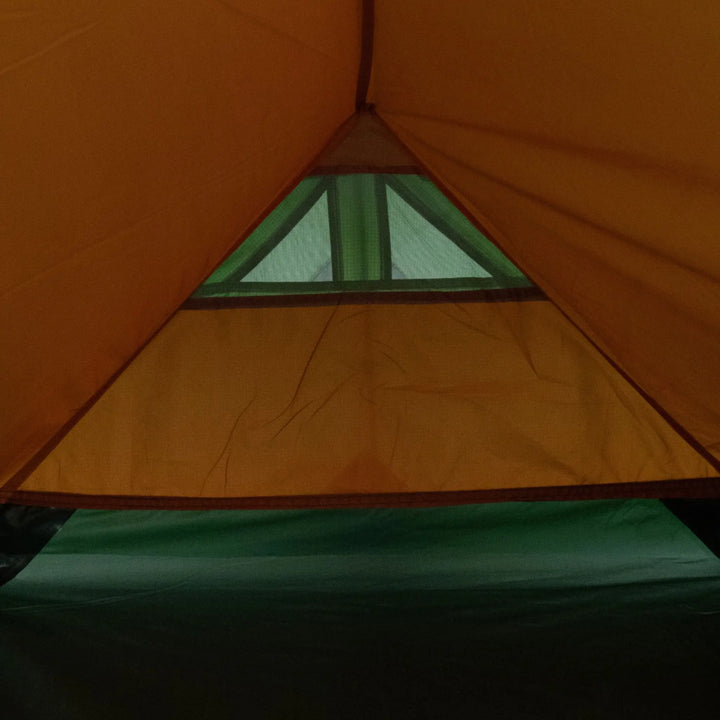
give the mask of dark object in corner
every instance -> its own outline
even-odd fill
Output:
[[[698,537],[716,556],[720,558],[720,500],[686,499],[669,499],[663,501],[664,505]]]
[[[0,586],[12,579],[24,568],[62,526],[72,514],[73,510],[9,504],[0,505]]]

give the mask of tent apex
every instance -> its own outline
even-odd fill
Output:
[[[418,161],[386,125],[377,118],[371,105],[357,112],[318,158],[310,174],[317,175],[363,173],[399,173],[422,174],[422,170]]]

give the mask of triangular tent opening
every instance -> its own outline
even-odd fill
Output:
[[[297,293],[388,290],[492,290],[532,286],[530,282],[443,194],[428,178],[418,174],[352,173],[308,177],[299,184],[195,293],[194,298]]]

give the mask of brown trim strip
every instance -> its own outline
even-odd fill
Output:
[[[363,0],[362,7],[361,51],[356,92],[356,111],[367,110],[367,96],[369,88],[372,69],[374,37],[375,11],[375,4],[374,0]]]
[[[423,175],[424,173],[421,167],[416,165],[401,165],[395,166],[381,165],[319,165],[311,170],[307,176],[347,175],[358,174],[389,174],[412,175]]]
[[[550,487],[423,492],[244,497],[222,498],[192,498],[165,496],[147,496],[91,495],[45,492],[16,491],[6,498],[4,491],[0,491],[0,501],[65,508],[106,509],[157,509],[180,510],[241,509],[303,509],[350,508],[428,507],[502,502],[567,501],[610,499],[720,498],[720,477],[677,480]]]
[[[170,321],[184,305],[180,305],[171,312],[152,334],[102,386],[75,413],[33,456],[24,466],[0,486],[0,502],[7,493],[14,493],[39,465],[55,448],[66,434],[77,424],[135,359]],[[196,287],[202,285],[212,274],[266,218],[286,196],[306,175],[328,148],[336,145],[344,137],[355,122],[356,115],[354,112],[333,134],[308,164],[276,195],[272,201],[240,237]]]
[[[234,297],[191,298],[184,303],[181,310],[215,310],[245,308],[286,307],[304,307],[375,304],[420,304],[541,301],[547,300],[546,296],[538,287],[507,288],[488,290],[462,290],[454,291],[438,290],[334,292],[311,294],[252,296]]]

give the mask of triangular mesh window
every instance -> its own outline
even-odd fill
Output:
[[[355,291],[455,290],[496,289],[532,286],[531,282],[455,207],[429,179],[418,175],[352,174],[308,177],[300,183],[195,293],[195,297],[221,297]]]
[[[325,192],[321,197],[268,255],[263,259],[243,277],[243,282],[270,282],[287,283],[332,280],[331,251],[327,204],[327,196]]]
[[[389,225],[391,241],[392,279],[432,279],[474,277],[488,278],[492,276],[485,269],[462,250],[390,188],[387,191]]]

